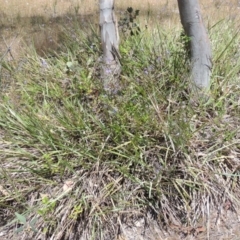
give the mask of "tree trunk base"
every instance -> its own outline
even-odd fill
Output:
[[[120,83],[119,80],[121,71],[121,67],[120,63],[119,63],[114,60],[115,61],[113,61],[106,63],[102,62],[101,65],[101,80],[103,84],[103,87],[107,94],[114,95],[116,95],[121,89]]]

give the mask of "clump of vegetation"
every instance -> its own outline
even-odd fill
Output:
[[[120,19],[118,23],[120,31],[126,36],[129,36],[138,35],[141,31],[139,24],[136,22],[137,18],[138,15],[139,17],[140,10],[135,10],[131,7],[128,7],[124,14]]]
[[[145,31],[122,41],[121,50],[123,69],[121,81],[125,88],[118,96],[108,97],[103,91],[98,77],[96,64],[100,55],[98,38],[94,44],[90,41],[88,35],[76,28],[74,38],[64,38],[67,51],[61,52],[50,58],[41,58],[33,51],[21,64],[21,68],[10,67],[4,69],[11,74],[11,85],[1,94],[0,109],[0,129],[1,133],[0,146],[0,220],[1,228],[10,237],[15,234],[22,234],[32,239],[44,238],[49,239],[111,239],[123,234],[123,224],[132,224],[143,218],[147,226],[149,219],[166,228],[172,223],[187,226],[195,226],[201,217],[208,218],[208,209],[218,209],[228,201],[232,210],[239,205],[239,156],[240,147],[239,93],[239,38],[226,23],[222,22],[211,29],[211,36],[214,48],[215,60],[215,68],[213,72],[212,96],[207,103],[195,103],[189,95],[187,85],[188,67],[179,32]],[[223,25],[225,30],[219,39]]]

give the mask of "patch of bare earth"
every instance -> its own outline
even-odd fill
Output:
[[[240,215],[236,212],[231,209],[231,202],[226,202],[223,207],[221,213],[216,210],[211,210],[209,213],[209,218],[204,221],[200,222],[194,226],[185,226],[178,224],[171,223],[167,226],[162,226],[155,220],[149,215],[145,218],[141,218],[141,217],[137,220],[124,223],[119,220],[118,224],[116,224],[116,228],[119,228],[120,232],[116,239],[117,240],[176,240],[180,239],[191,240],[236,240],[240,239],[240,230],[239,226],[240,222]],[[19,234],[14,233],[16,229],[0,228],[0,240],[19,240],[21,239],[26,240],[33,238],[28,238],[28,232],[17,233]],[[75,240],[88,240],[89,236],[78,238],[73,237],[68,239]],[[51,237],[47,238],[43,236],[36,239],[40,240],[49,239],[53,240],[56,239]],[[1,187],[0,190],[1,193]]]
[[[216,239],[221,240],[238,240],[240,236],[240,231],[239,227],[240,221],[239,215],[231,210],[224,208],[221,214],[216,210],[211,210],[209,214],[209,219],[190,227],[185,226],[177,224],[171,223],[165,229],[160,227],[156,222],[156,221],[150,218],[148,220],[140,219],[134,223],[129,225],[124,224],[122,229],[123,235],[119,236],[119,240],[133,240],[137,239],[142,240],[175,240],[179,239],[194,240],[202,240],[207,239],[212,240]],[[228,203],[224,206],[227,207]]]

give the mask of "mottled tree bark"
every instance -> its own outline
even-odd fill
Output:
[[[119,78],[121,70],[119,49],[119,36],[118,32],[117,21],[114,11],[114,0],[99,0],[100,16],[100,23],[99,21],[101,36],[101,40],[103,52],[103,56],[101,66],[101,78],[103,82],[103,86],[105,91],[110,94],[116,94],[120,89]]]
[[[203,23],[199,5],[198,0],[178,0],[178,4],[179,8],[181,21],[187,36],[190,37],[191,66],[192,88],[198,92],[205,92],[209,90],[210,84],[210,80],[212,64],[212,56],[210,44],[206,29]]]

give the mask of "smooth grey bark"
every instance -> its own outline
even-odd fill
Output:
[[[198,1],[199,0],[178,0],[178,5],[180,13],[181,22],[183,26],[185,32],[188,37],[190,37],[191,66],[192,84],[191,84],[194,90],[202,92],[202,89],[205,93],[210,87],[210,81],[212,65],[212,55],[210,43],[205,26],[204,25],[200,11],[200,7]]]
[[[117,21],[114,11],[114,0],[99,0],[100,15],[100,19],[99,26],[100,24],[101,41],[103,52],[103,56],[101,66],[101,77],[103,84],[104,90],[108,93],[112,94],[116,94],[120,90],[119,79],[120,74],[121,70],[119,48],[119,36],[118,32]]]

